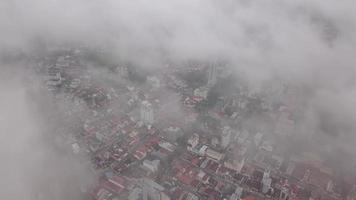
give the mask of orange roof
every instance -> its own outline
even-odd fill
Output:
[[[247,196],[244,200],[255,200],[255,197],[251,195]]]

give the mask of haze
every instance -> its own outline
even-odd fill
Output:
[[[105,52],[105,64],[88,61],[88,70],[97,84],[115,88],[112,84],[121,84],[106,67],[126,63],[149,75],[155,75],[158,71],[173,68],[186,69],[183,63],[193,60],[201,63],[224,60],[235,78],[240,80],[242,76],[251,90],[262,91],[265,84],[273,80],[281,80],[298,89],[298,103],[302,104],[295,139],[295,147],[285,144],[286,151],[297,152],[314,152],[326,158],[331,166],[342,169],[343,173],[355,175],[356,141],[356,110],[354,106],[356,99],[356,11],[356,2],[351,0],[336,1],[330,0],[149,0],[0,0],[0,139],[0,199],[8,200],[27,199],[39,199],[38,194],[48,192],[46,198],[50,200],[79,199],[79,191],[73,189],[90,182],[94,175],[88,170],[85,156],[79,161],[67,152],[61,152],[67,147],[54,147],[56,138],[51,132],[61,126],[66,127],[81,117],[75,116],[66,121],[61,112],[75,104],[64,102],[53,102],[52,98],[41,85],[42,80],[37,73],[31,70],[39,59],[62,47],[92,49]],[[180,103],[176,98],[167,110],[161,108],[160,112],[167,113],[168,119],[184,115]],[[60,185],[57,190],[46,188],[49,183]],[[173,92],[161,89],[161,93],[170,96]],[[247,121],[257,126],[265,122],[257,121]]]

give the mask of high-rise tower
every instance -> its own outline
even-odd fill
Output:
[[[153,109],[152,104],[147,101],[143,101],[141,102],[140,115],[141,121],[148,125],[149,125],[153,124],[154,120],[154,113]]]
[[[262,191],[265,195],[268,192],[271,187],[272,178],[271,180],[270,175],[270,169],[268,169],[264,172],[262,182]]]
[[[217,62],[215,61],[211,63],[209,67],[208,76],[208,87],[211,87],[215,85],[217,81]]]

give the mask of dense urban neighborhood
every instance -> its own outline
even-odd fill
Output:
[[[356,174],[341,174],[316,152],[298,151],[296,133],[301,131],[299,124],[304,110],[299,85],[293,85],[282,79],[276,79],[265,84],[265,88],[256,89],[245,79],[243,73],[237,76],[223,59],[213,59],[209,62],[189,61],[177,63],[167,62],[166,66],[144,71],[129,63],[110,64],[88,59],[86,48],[69,48],[54,51],[45,56],[35,58],[35,71],[41,78],[41,87],[64,112],[61,119],[57,116],[50,120],[62,120],[65,124],[54,130],[57,146],[64,147],[68,154],[88,165],[95,179],[92,183],[78,188],[86,199],[99,200],[241,200],[265,199],[286,200],[319,200],[356,199]],[[49,199],[39,192],[38,199]],[[91,66],[104,65],[101,68]]]

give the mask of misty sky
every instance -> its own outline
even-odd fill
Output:
[[[212,57],[222,57],[228,60],[237,72],[245,72],[251,83],[258,86],[262,81],[282,76],[294,83],[302,85],[308,92],[305,96],[308,111],[305,117],[306,134],[320,134],[322,139],[330,148],[342,149],[355,156],[356,132],[356,110],[354,106],[356,99],[356,55],[356,1],[350,0],[193,0],[0,0],[0,53],[11,51],[31,52],[36,43],[40,42],[48,45],[63,44],[75,44],[108,49],[119,60],[125,60],[153,70],[162,66],[167,60],[180,61],[189,59],[206,60]],[[11,76],[1,76],[0,89],[1,94],[0,103],[0,137],[7,145],[0,145],[2,162],[0,169],[2,180],[0,180],[0,199],[27,199],[22,196],[12,196],[18,188],[28,189],[26,179],[33,181],[32,177],[27,177],[23,168],[36,166],[36,159],[29,159],[32,155],[27,155],[31,150],[41,160],[46,163],[47,155],[42,155],[42,145],[35,145],[43,124],[34,106],[37,100],[28,97],[27,89],[22,82],[22,65],[9,66],[2,63],[1,69],[17,68],[10,72]],[[7,172],[11,169],[17,171],[16,175]],[[25,164],[19,166],[20,161]]]

